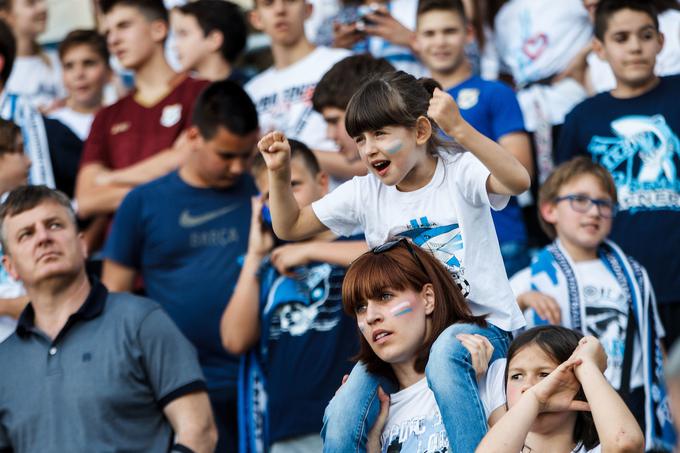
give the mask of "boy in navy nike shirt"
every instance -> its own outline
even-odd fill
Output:
[[[236,405],[236,385],[238,370],[238,359],[223,350],[220,339],[219,320],[236,282],[239,271],[237,260],[246,250],[251,205],[250,199],[256,192],[252,179],[247,173],[258,134],[257,110],[246,93],[236,82],[226,80],[213,83],[198,97],[187,133],[189,156],[179,169],[134,189],[126,196],[117,212],[104,250],[103,283],[112,291],[132,291],[137,275],[143,278],[147,295],[161,304],[182,332],[196,348],[206,381],[219,436],[217,452],[234,452],[237,448]]]

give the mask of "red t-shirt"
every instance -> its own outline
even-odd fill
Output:
[[[114,104],[99,111],[95,117],[88,137],[85,143],[80,166],[96,162],[114,170],[125,168],[149,157],[164,149],[170,148],[182,131],[190,125],[192,109],[197,96],[210,82],[195,79],[182,75],[171,92],[164,98],[154,105],[147,107],[140,104],[134,99],[134,92],[126,96]]]

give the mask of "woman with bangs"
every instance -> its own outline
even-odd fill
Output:
[[[407,239],[402,238],[387,243],[362,255],[348,269],[343,284],[343,305],[346,312],[356,318],[361,335],[360,351],[357,358],[370,374],[377,375],[381,383],[377,393],[380,403],[380,413],[368,436],[367,449],[368,453],[397,451],[410,452],[437,452],[452,451],[439,407],[445,404],[458,417],[446,423],[466,424],[469,420],[481,417],[483,423],[498,418],[505,412],[502,388],[503,372],[502,361],[493,361],[487,374],[487,365],[490,358],[495,359],[492,345],[483,335],[461,334],[456,336],[470,353],[479,384],[473,381],[471,386],[461,385],[454,393],[435,398],[425,375],[425,368],[429,358],[430,350],[440,333],[456,322],[485,326],[484,317],[472,315],[461,292],[442,264],[429,253],[411,244]],[[350,394],[355,391],[351,378],[338,392]],[[485,413],[479,413],[474,401],[480,401]],[[351,420],[355,414],[346,414]],[[382,389],[392,393],[389,397]]]

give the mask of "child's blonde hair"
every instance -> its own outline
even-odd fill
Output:
[[[553,203],[558,196],[561,187],[578,177],[589,174],[595,177],[600,183],[602,188],[611,198],[612,202],[617,203],[617,195],[616,186],[612,177],[608,170],[601,165],[584,156],[578,156],[558,166],[539,189],[538,196],[538,202],[539,206],[548,203]],[[555,239],[557,235],[555,226],[544,219],[539,211],[539,222],[542,229],[551,239]]]

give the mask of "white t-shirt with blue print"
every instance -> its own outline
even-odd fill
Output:
[[[433,178],[422,188],[409,192],[401,192],[394,186],[386,186],[373,174],[353,178],[311,205],[316,216],[327,227],[340,236],[351,236],[359,227],[363,231],[369,246],[374,248],[395,236],[408,237],[416,244],[432,252],[442,263],[456,270],[470,285],[468,299],[472,313],[476,315],[488,314],[487,321],[504,330],[511,331],[524,326],[524,319],[516,303],[506,275],[494,226],[489,208],[497,210],[504,208],[508,201],[508,196],[487,194],[486,182],[491,172],[471,153],[440,150]]]
[[[381,435],[381,453],[396,452],[421,453],[431,453],[452,451],[449,445],[449,440],[433,393],[428,386],[427,379],[424,378],[414,384],[396,393],[390,395],[390,406],[387,420]],[[503,382],[506,360],[501,358],[491,364],[486,374],[479,382],[479,396],[487,418],[496,409],[505,404],[505,396]]]

